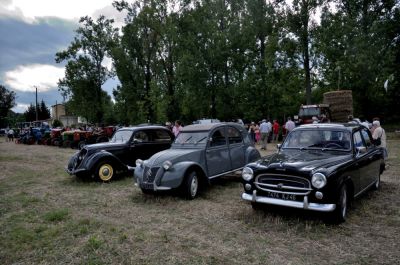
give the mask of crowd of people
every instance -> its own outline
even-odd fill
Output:
[[[268,119],[264,119],[257,123],[253,121],[250,124],[246,125],[248,131],[252,140],[256,144],[261,144],[261,150],[267,150],[267,143],[276,142],[283,140],[289,132],[295,128],[295,124],[289,116],[287,121],[281,126],[277,119],[273,119],[272,122]]]
[[[277,119],[273,119],[272,122],[268,119],[263,119],[257,123],[253,121],[247,124],[245,124],[240,120],[245,127],[247,129],[251,139],[256,144],[261,145],[261,150],[267,150],[267,143],[283,141],[287,134],[295,128],[296,124],[292,121],[291,117],[288,117],[286,122],[281,126]],[[386,140],[386,134],[380,123],[379,118],[374,118],[372,123],[370,123],[366,120],[362,121],[360,119],[356,119],[351,115],[349,115],[348,120],[349,123],[355,123],[363,125],[370,130],[375,145],[384,148],[385,152],[385,157],[387,157]],[[173,125],[171,122],[166,122],[165,126],[171,130],[176,137],[184,126],[180,120],[176,120]],[[12,129],[7,129],[6,132],[8,142],[13,142],[17,132]],[[81,130],[96,132],[100,132],[102,128],[99,128],[88,126],[84,128],[78,128]],[[314,120],[314,123],[320,123],[321,121]],[[69,128],[64,128],[65,130],[69,130]]]

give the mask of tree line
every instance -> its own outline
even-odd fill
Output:
[[[226,120],[237,118],[256,120],[263,118],[283,118],[297,113],[300,104],[320,103],[324,92],[341,89],[351,89],[353,93],[355,115],[370,118],[377,116],[393,121],[399,121],[400,117],[396,107],[400,97],[400,3],[394,0],[293,0],[291,4],[281,0],[144,0],[131,3],[116,0],[112,5],[119,11],[126,13],[125,24],[120,30],[113,26],[113,20],[102,16],[95,20],[90,17],[82,17],[75,37],[68,48],[56,54],[56,63],[65,62],[65,78],[59,81],[59,90],[68,100],[68,109],[92,122],[131,124],[147,122],[162,122],[179,119],[189,122],[204,117]],[[116,75],[121,84],[113,89],[113,100],[102,88],[105,82]],[[109,69],[103,64],[107,58],[112,60],[113,68]]]

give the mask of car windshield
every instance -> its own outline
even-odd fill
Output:
[[[206,144],[208,136],[208,132],[181,132],[177,137],[174,142],[174,144],[184,145],[201,144]]]
[[[299,116],[318,116],[320,113],[320,109],[316,107],[310,107],[306,108],[303,108],[299,110]]]
[[[350,133],[346,131],[335,130],[329,129],[305,129],[303,130],[297,130],[290,133],[283,143],[282,148],[303,149],[321,149],[344,150],[350,150]]]
[[[114,142],[119,142],[123,143],[127,142],[131,138],[133,131],[129,130],[120,130],[116,132],[115,133],[110,141],[111,142],[116,143]]]

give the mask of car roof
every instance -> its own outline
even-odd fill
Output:
[[[234,127],[240,130],[240,131],[244,130],[244,127],[241,125],[236,123],[226,122],[219,122],[221,123],[216,123],[200,124],[196,124],[190,125],[183,127],[181,131],[183,132],[200,131],[209,131],[213,129],[218,127],[225,126],[229,125]]]
[[[307,124],[294,128],[297,129],[306,128],[313,129],[311,128],[324,129],[338,129],[352,131],[362,127],[363,128],[365,127],[358,124],[352,123],[317,123],[315,124]]]
[[[169,130],[166,127],[158,125],[138,125],[136,126],[124,127],[117,129],[120,130],[130,130],[132,131],[140,129],[160,129]]]

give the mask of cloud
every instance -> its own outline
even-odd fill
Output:
[[[0,64],[0,82],[2,81],[4,72],[14,68],[19,65],[24,64],[55,64],[54,60],[56,52],[60,51],[66,48],[73,39],[74,34],[73,29],[77,28],[78,24],[55,18],[48,18],[39,20],[37,24],[30,24],[19,20],[0,18],[0,37],[0,52],[1,57]]]
[[[13,111],[17,113],[22,113],[26,111],[30,105],[30,104],[19,103],[18,102],[16,106],[12,108],[12,112]]]
[[[27,22],[34,23],[38,17],[45,17],[50,16],[73,20],[77,20],[81,16],[91,15],[96,10],[112,4],[112,0],[71,0],[65,1],[43,0],[30,1],[22,0],[12,0],[14,1],[6,0],[7,1],[1,0],[0,14],[19,18]]]
[[[56,89],[58,80],[64,77],[64,68],[60,67],[56,67],[52,65],[32,64],[34,65],[19,66],[15,69],[11,71],[5,72],[5,83],[12,89],[24,92],[35,91],[35,86],[37,86],[39,91],[43,91],[43,92]]]

